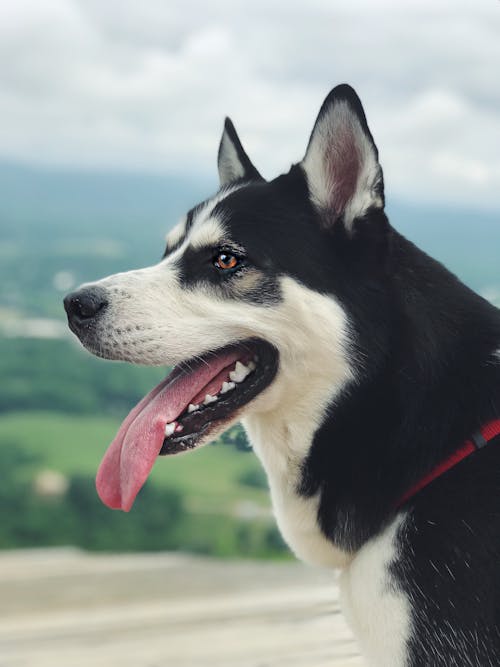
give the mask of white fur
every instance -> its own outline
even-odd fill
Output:
[[[187,241],[196,247],[200,247],[203,243],[203,236],[206,232],[208,244],[212,243],[213,234],[217,235],[217,230],[223,230],[223,220],[218,219],[214,214],[214,210],[216,206],[231,194],[238,190],[243,186],[232,184],[224,187],[213,197],[205,203],[197,213],[192,223]]]
[[[381,171],[371,142],[364,132],[356,115],[346,101],[341,100],[334,103],[329,111],[318,122],[315,128],[305,157],[302,163],[307,179],[312,200],[321,212],[335,207],[337,184],[331,177],[327,162],[335,160],[341,143],[348,141],[357,153],[360,167],[354,191],[351,193],[343,213],[344,224],[351,226],[354,219],[361,216],[372,206],[381,208],[383,203],[375,188],[380,178]],[[338,164],[337,171],[342,173],[342,164]]]
[[[280,351],[280,372],[270,389],[262,395],[262,404],[266,409],[258,410],[258,405],[244,416],[243,423],[251,442],[267,473],[275,515],[284,538],[299,558],[314,564],[337,567],[345,565],[351,556],[336,547],[322,534],[317,522],[318,497],[305,498],[297,493],[301,473],[300,466],[309,451],[315,431],[321,423],[326,410],[338,394],[353,377],[346,346],[348,338],[348,324],[344,312],[338,303],[331,298],[312,291],[291,278],[283,278],[281,282],[283,301],[274,311],[271,340]],[[305,378],[304,384],[296,378]],[[332,443],[333,448],[341,443]]]
[[[194,225],[189,237],[189,245],[196,249],[206,246],[216,246],[223,242],[226,235],[226,232],[223,223],[215,217],[208,217],[202,225],[198,223]]]
[[[225,130],[224,130],[220,145],[218,165],[219,172],[220,184],[224,185],[230,182],[245,176],[245,171],[240,161],[236,150],[233,143]]]
[[[272,343],[279,351],[279,370],[271,385],[246,406],[240,414],[253,446],[267,473],[277,522],[285,539],[299,558],[323,566],[348,568],[343,578],[344,599],[354,627],[374,665],[397,667],[404,665],[402,647],[408,634],[408,610],[404,599],[391,588],[386,568],[394,554],[393,544],[397,526],[369,543],[355,556],[337,547],[323,535],[317,520],[318,497],[305,498],[298,493],[302,464],[310,449],[315,432],[329,409],[335,409],[335,401],[341,391],[355,379],[349,348],[349,323],[342,307],[333,297],[313,291],[290,277],[280,278],[281,301],[269,307],[228,297],[206,284],[187,289],[179,281],[178,260],[189,246],[216,243],[225,235],[223,222],[214,218],[213,210],[223,193],[200,210],[182,244],[157,265],[108,277],[96,284],[106,290],[109,305],[98,323],[99,349],[93,351],[109,357],[150,365],[171,365],[240,340],[257,337]],[[186,223],[182,222],[169,234],[169,243],[176,244],[184,232]],[[331,442],[332,449],[343,444]],[[213,431],[206,440],[217,437]],[[384,652],[379,642],[385,642]]]
[[[319,496],[306,498],[298,493],[303,463],[313,443],[314,436],[329,410],[335,410],[335,401],[348,384],[356,381],[349,343],[349,324],[345,311],[334,297],[313,291],[290,277],[280,277],[280,301],[270,307],[235,298],[206,283],[188,289],[179,282],[179,260],[188,247],[216,246],[226,239],[224,221],[214,215],[216,204],[237,188],[229,186],[200,209],[187,232],[185,218],[167,235],[168,248],[180,245],[156,266],[111,276],[94,284],[106,290],[108,306],[96,322],[97,354],[142,364],[170,366],[238,341],[256,337],[272,343],[279,351],[279,371],[270,386],[241,410],[235,418],[241,418],[256,453],[267,472],[275,515],[283,536],[298,557],[313,564],[343,569],[340,579],[342,606],[371,667],[406,667],[412,628],[410,601],[391,574],[391,565],[398,559],[400,539],[407,515],[401,514],[382,533],[368,541],[356,554],[341,550],[325,537],[317,522]],[[355,182],[341,213],[348,227],[370,207],[384,205],[376,190],[381,174],[374,148],[349,104],[341,99],[318,122],[302,165],[314,204],[321,210],[333,208],[338,184],[328,176],[338,171],[326,169],[327,152],[352,145],[359,161]],[[223,183],[245,176],[236,150],[224,132],[219,163]],[[257,269],[245,279],[253,284],[260,278]],[[439,651],[429,646],[430,665]],[[450,637],[466,646],[469,638]],[[241,280],[239,296],[244,296],[246,283]],[[199,445],[218,436],[213,431]],[[331,442],[331,448],[341,448],[345,443]],[[492,357],[500,362],[500,349]]]
[[[173,247],[185,236],[186,222],[186,217],[184,216],[169,232],[166,237],[167,250]]]
[[[232,185],[224,188],[215,196],[205,203],[198,212],[191,225],[189,232],[189,239],[185,239],[182,245],[181,251],[182,253],[189,244],[196,249],[205,245],[215,245],[223,239],[225,232],[222,220],[213,215],[214,208],[224,199],[230,194],[237,190],[242,186]],[[173,248],[186,235],[186,225],[187,219],[185,215],[169,232],[166,237],[167,249]]]
[[[310,562],[333,566],[344,565],[350,558],[324,537],[317,523],[317,497],[306,499],[297,493],[301,464],[310,448],[314,434],[332,401],[353,377],[347,346],[348,324],[344,311],[335,299],[309,289],[289,277],[281,277],[281,301],[270,309],[238,299],[227,299],[211,287],[201,285],[189,290],[179,284],[177,260],[191,243],[211,242],[223,235],[223,224],[213,218],[213,200],[199,214],[182,245],[156,266],[108,277],[96,284],[107,290],[108,308],[99,323],[100,350],[93,350],[106,356],[149,365],[170,365],[240,340],[259,336],[279,349],[280,365],[278,373],[270,387],[244,408],[243,419],[253,445],[267,472],[277,520],[285,538],[299,557]],[[296,382],[303,376],[304,383]]]
[[[389,570],[390,566],[398,557],[399,532],[404,525],[405,515],[401,513],[382,533],[365,544],[359,551],[348,567],[340,575],[341,605],[348,621],[359,642],[369,665],[373,667],[405,667],[408,661],[407,646],[412,630],[411,605],[407,596],[399,589]]]

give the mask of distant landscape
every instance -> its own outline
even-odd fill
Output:
[[[162,255],[165,233],[191,205],[211,194],[217,183],[173,175],[39,170],[18,165],[0,164],[0,473],[0,548],[71,544],[98,550],[180,549],[222,556],[286,557],[287,552],[272,520],[265,477],[238,426],[218,442],[190,456],[159,460],[150,479],[129,515],[109,511],[97,500],[93,480],[99,461],[125,414],[167,371],[99,360],[84,352],[67,330],[61,301],[65,292],[84,281],[158,261]],[[491,212],[455,210],[391,201],[387,207],[393,224],[409,238],[442,261],[472,287],[500,306],[500,214]]]

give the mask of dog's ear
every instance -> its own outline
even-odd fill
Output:
[[[219,147],[218,156],[218,168],[220,181],[220,185],[223,186],[233,181],[241,179],[250,180],[263,180],[261,176],[250,160],[242,146],[233,124],[229,118],[226,118],[223,132]]]
[[[370,208],[384,208],[383,178],[382,170],[378,162],[378,152],[367,124],[362,104],[354,90],[346,84],[335,87],[328,95],[322,106],[312,132],[306,153],[301,165],[306,175],[311,199],[328,226],[341,218],[350,229],[355,219],[365,216]]]

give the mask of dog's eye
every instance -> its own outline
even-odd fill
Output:
[[[237,268],[240,263],[239,258],[232,254],[227,252],[220,252],[214,259],[214,265],[219,269],[223,271],[233,270],[233,269]]]

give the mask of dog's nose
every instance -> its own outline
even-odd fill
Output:
[[[68,294],[64,299],[64,305],[68,318],[69,324],[77,328],[95,318],[97,314],[107,306],[107,302],[104,290],[97,288],[85,288]]]

